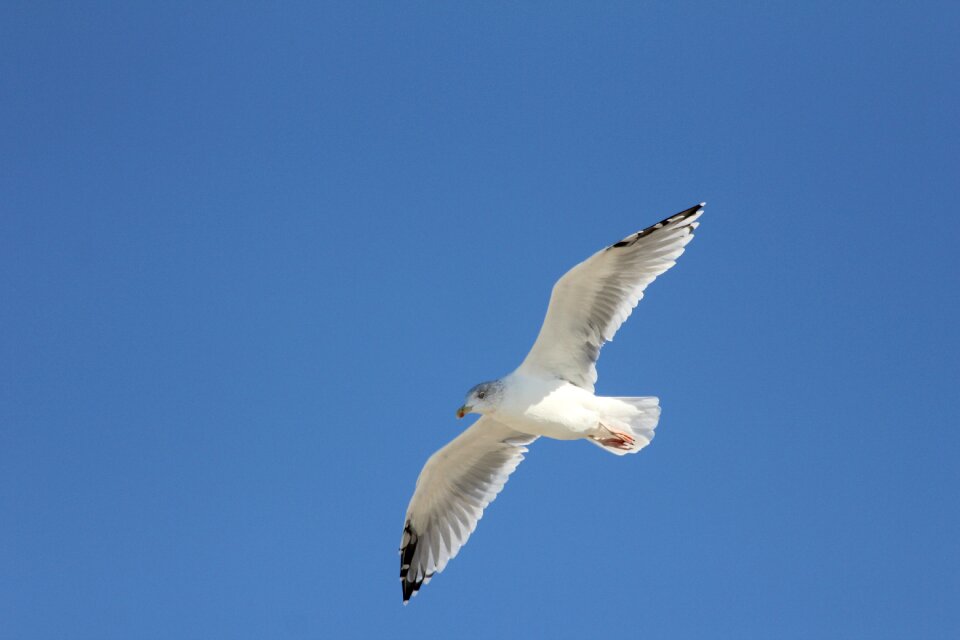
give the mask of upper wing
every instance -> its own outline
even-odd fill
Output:
[[[673,265],[692,237],[705,203],[701,203],[666,219],[598,252],[566,273],[554,286],[546,316],[536,341],[518,370],[555,376],[592,392],[597,377],[595,365],[602,345],[610,340],[640,300],[647,285]]]
[[[414,494],[408,506],[400,549],[401,561],[400,576],[405,604],[434,573],[442,571],[449,560],[455,556],[473,531],[486,506],[493,501],[523,457],[527,447],[536,437],[518,432],[484,415],[454,440],[432,455],[420,473]]]

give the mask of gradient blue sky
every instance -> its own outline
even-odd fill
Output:
[[[956,3],[125,3],[6,2],[0,16],[0,638],[315,638],[334,637],[955,638],[960,636],[960,376],[958,224],[960,12]],[[638,456],[615,458],[586,443],[538,442],[460,555],[407,607],[401,607],[397,551],[405,507],[425,459],[466,425],[453,417],[467,387],[515,368],[533,341],[554,280],[596,249],[703,199],[709,203],[699,234],[676,268],[659,280],[601,359],[598,393],[660,395],[664,412],[655,443]]]

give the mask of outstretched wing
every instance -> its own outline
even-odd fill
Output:
[[[536,437],[516,431],[484,415],[454,440],[432,455],[421,472],[408,508],[400,547],[401,565],[400,574],[404,604],[436,573],[441,571],[467,541],[487,505],[495,499],[533,441]]]
[[[645,289],[655,278],[673,266],[692,238],[705,203],[701,203],[630,236],[598,252],[566,273],[554,286],[546,316],[536,341],[518,371],[554,376],[591,391],[597,379],[596,364],[603,343],[610,341],[642,297]]]

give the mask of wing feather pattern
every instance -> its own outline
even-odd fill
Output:
[[[597,379],[596,364],[602,344],[611,340],[643,296],[645,288],[658,276],[673,266],[692,238],[705,204],[701,203],[634,234],[598,252],[566,273],[554,286],[545,319],[535,343],[518,370],[535,375],[555,376],[592,392]]]
[[[432,455],[421,472],[407,510],[400,548],[401,564],[400,575],[404,604],[455,556],[474,530],[485,509],[496,497],[523,458],[527,448],[537,437],[518,432],[484,415],[454,440]]]

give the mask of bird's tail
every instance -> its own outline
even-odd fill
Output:
[[[628,447],[616,446],[611,446],[594,439],[589,440],[607,451],[619,455],[637,452],[649,444],[654,436],[654,431],[658,423],[660,414],[659,399],[655,397],[606,397],[608,407],[604,407],[604,414],[601,421],[603,425],[611,429],[625,432],[632,436],[634,440]]]

